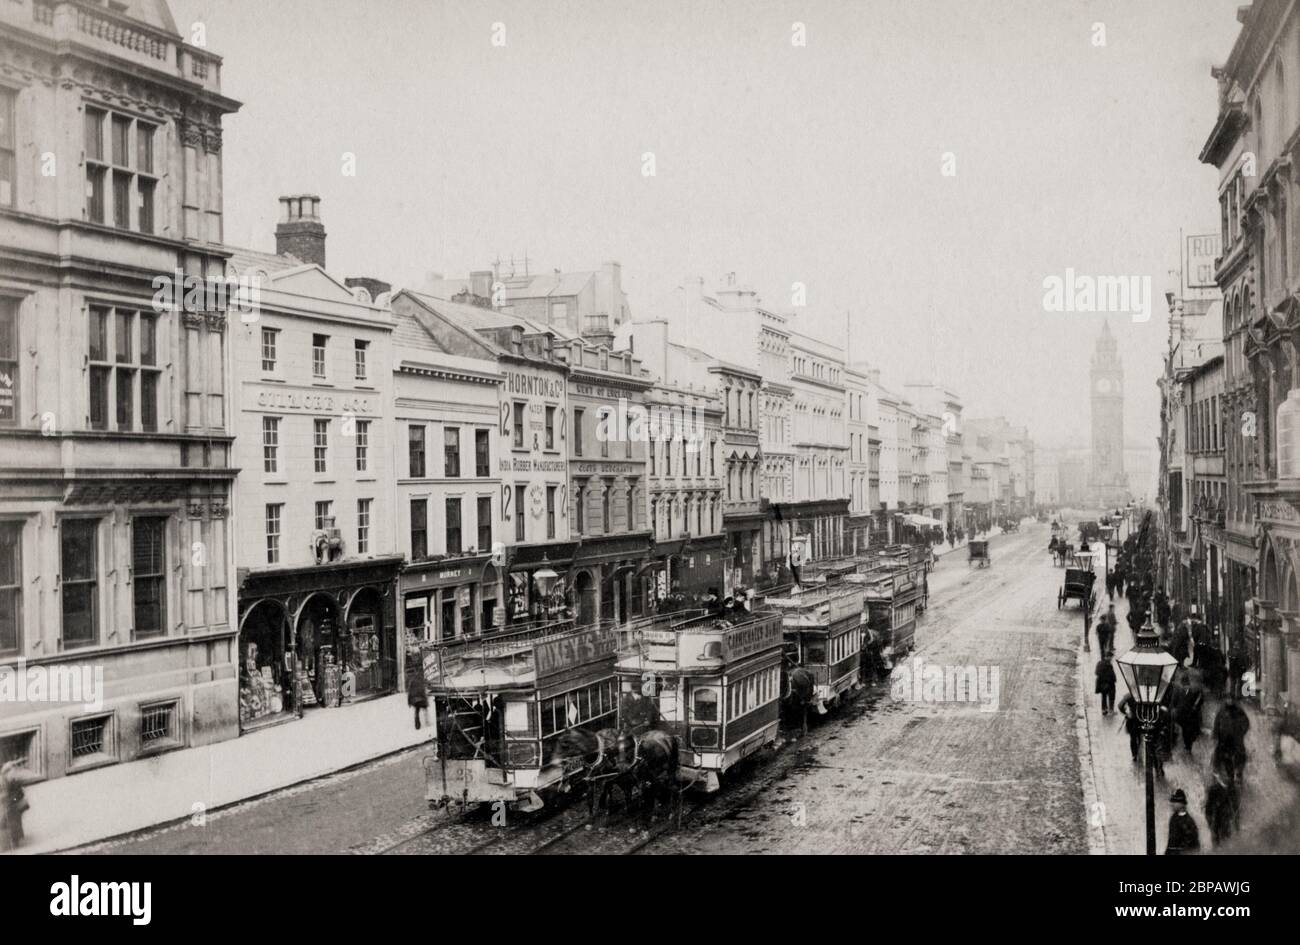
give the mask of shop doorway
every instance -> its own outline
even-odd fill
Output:
[[[283,607],[273,599],[256,602],[242,620],[238,639],[239,723],[241,732],[282,718],[294,710],[291,670],[292,660],[288,617]]]
[[[593,577],[589,571],[584,570],[579,573],[575,581],[575,590],[577,595],[578,611],[578,626],[587,626],[595,624],[598,619],[597,591]]]
[[[347,633],[341,637],[340,663],[343,668],[343,698],[362,697],[383,693],[393,688],[396,672],[395,646],[384,628],[382,598],[375,588],[364,588],[353,597],[348,609],[346,625]]]
[[[342,694],[342,668],[340,663],[342,646],[342,622],[338,604],[329,596],[319,592],[308,599],[300,609],[295,637],[303,705],[339,705]]]

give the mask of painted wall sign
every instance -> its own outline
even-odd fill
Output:
[[[278,385],[273,387],[251,384],[244,384],[244,409],[248,410],[342,415],[346,413],[368,416],[377,416],[379,411],[379,396],[357,394],[345,392],[324,392],[310,388],[289,388]]]

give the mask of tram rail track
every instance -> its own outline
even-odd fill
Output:
[[[579,812],[568,803],[534,815],[511,815],[509,824],[494,825],[484,820],[472,822],[473,813],[432,824],[420,831],[364,853],[397,854],[432,837],[464,832],[465,837],[424,852],[484,855],[553,855],[559,853],[597,853],[633,856],[651,848],[658,842],[685,829],[706,830],[712,822],[732,817],[752,804],[758,796],[807,761],[798,724],[786,724],[782,725],[779,745],[744,762],[744,772],[734,771],[720,794],[684,799],[679,823],[671,816],[663,816],[646,829],[628,829],[641,815],[622,815],[612,820]],[[1006,579],[986,570],[980,575],[962,575],[937,599],[932,595],[930,607],[960,591],[963,608],[979,613],[993,602]],[[877,701],[870,694],[880,692],[878,679],[847,698],[836,713],[825,720],[855,718]],[[1017,543],[1010,548],[997,549],[1011,552],[1002,562],[1026,562],[1039,556],[1033,543]],[[922,654],[946,634],[946,628],[916,649]],[[824,723],[810,729],[811,736],[824,727]]]

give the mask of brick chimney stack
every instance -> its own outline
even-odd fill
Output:
[[[277,255],[289,254],[307,263],[314,263],[322,268],[326,266],[325,245],[326,233],[320,218],[319,208],[320,198],[315,195],[302,194],[280,197],[281,215],[275,231]]]

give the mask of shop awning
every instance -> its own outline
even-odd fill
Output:
[[[944,523],[942,521],[923,515],[909,513],[904,516],[906,522],[915,526],[924,527],[932,527],[936,526],[943,527]]]

